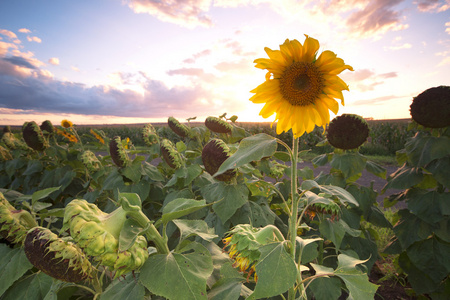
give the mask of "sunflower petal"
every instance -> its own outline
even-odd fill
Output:
[[[315,39],[308,36],[306,36],[305,43],[304,41],[303,48],[302,61],[307,62],[311,62],[313,61],[320,46],[318,40]]]

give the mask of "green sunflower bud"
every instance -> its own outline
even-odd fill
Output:
[[[40,227],[36,227],[29,230],[25,238],[24,247],[25,253],[29,261],[37,268],[46,274],[54,278],[67,282],[79,282],[90,278],[94,269],[89,261],[81,250],[73,243],[59,237],[48,229]]]
[[[47,120],[43,122],[42,123],[40,126],[41,131],[42,130],[44,134],[53,135],[55,133],[55,129],[51,121]]]
[[[217,133],[231,133],[233,127],[230,124],[223,120],[216,117],[211,116],[206,118],[205,122],[205,126],[210,130]]]
[[[5,148],[0,145],[0,162],[10,160],[14,159],[13,158],[9,150]]]
[[[326,214],[331,215],[331,219],[339,218],[341,211],[340,207],[337,203],[333,202],[331,202],[326,204],[324,203],[315,203],[309,206],[305,213],[307,215],[312,219],[319,213],[320,214]]]
[[[93,173],[97,171],[102,167],[101,163],[94,153],[92,151],[88,150],[86,151],[84,151],[81,155],[81,160],[89,172]]]
[[[227,248],[228,256],[236,262],[232,266],[239,268],[240,271],[247,275],[247,279],[253,274],[255,274],[255,280],[258,280],[255,271],[255,266],[260,257],[260,253],[258,250],[260,247],[276,241],[283,241],[284,238],[278,228],[272,225],[268,225],[263,228],[255,228],[249,224],[239,224],[227,233],[227,237],[223,239],[224,245],[224,249]]]
[[[146,124],[142,131],[143,139],[146,144],[146,145],[151,146],[156,144],[159,143],[159,138],[154,128],[151,124]]]
[[[119,167],[123,167],[127,166],[130,160],[124,148],[120,136],[115,136],[117,137],[112,138],[110,142],[109,148],[111,157],[114,163]]]
[[[362,145],[367,139],[369,134],[369,128],[367,122],[361,117],[357,115],[351,114],[344,114],[335,118],[330,122],[327,132],[327,139],[330,144],[336,148],[342,149],[344,150],[355,149]]]
[[[109,214],[103,212],[95,205],[83,200],[74,199],[66,206],[62,230],[69,229],[70,234],[79,247],[88,255],[94,257],[100,264],[105,266],[116,272],[115,277],[137,269],[141,267],[148,257],[147,244],[145,237],[141,236],[137,237],[135,243],[127,250],[122,252],[118,250],[120,232],[127,218],[126,213],[121,206]]]
[[[180,155],[171,141],[167,139],[163,139],[160,145],[161,149],[161,153],[166,163],[172,168],[177,169],[181,167],[183,165],[182,160]]]
[[[230,152],[228,146],[222,140],[218,139],[213,139],[204,146],[202,153],[202,159],[204,166],[206,170],[209,174],[214,175],[225,160],[230,156]],[[217,180],[224,181],[229,181],[236,176],[236,170],[229,170],[224,173],[215,177]]]
[[[171,129],[179,136],[182,137],[186,137],[190,135],[190,130],[186,125],[182,124],[176,119],[172,117],[169,117],[168,120],[168,124]]]
[[[450,126],[450,86],[441,86],[432,88],[426,90],[413,99],[413,101],[410,107],[410,111],[412,118],[419,124],[431,128],[441,128]]]
[[[29,122],[24,123],[23,129],[22,134],[23,132],[23,137],[27,145],[31,148],[37,151],[41,151],[48,147],[48,144],[44,137],[44,136],[41,130],[37,124],[33,121]]]
[[[10,204],[8,200],[0,192],[0,235],[4,238],[9,242],[15,244],[21,244],[25,238],[27,231],[31,228],[38,226],[35,220],[29,212],[24,210],[18,210]]]

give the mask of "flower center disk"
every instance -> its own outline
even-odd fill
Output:
[[[314,103],[322,91],[323,85],[323,80],[322,75],[318,68],[313,63],[295,62],[287,67],[280,79],[280,91],[284,99],[286,99],[290,104],[300,106],[306,106]]]

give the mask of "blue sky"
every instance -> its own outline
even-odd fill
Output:
[[[0,1],[0,125],[20,125],[33,119],[38,123],[48,119],[57,124],[63,119],[68,119],[77,124],[137,123],[166,121],[170,115],[182,121],[195,115],[200,122],[210,115],[217,116],[225,112],[239,116],[239,121],[273,121],[258,117],[261,106],[250,103],[251,90],[264,81],[265,72],[254,67],[253,59],[265,57],[264,46],[275,50],[287,39],[296,39],[303,43],[305,33],[319,40],[321,47],[319,51],[331,50],[354,68],[355,72],[345,71],[340,76],[349,84],[350,92],[344,92],[345,106],[341,107],[339,113],[355,113],[367,118],[384,119],[409,118],[409,108],[412,98],[428,88],[450,84],[450,0],[328,0],[314,1],[276,0],[78,0]]]

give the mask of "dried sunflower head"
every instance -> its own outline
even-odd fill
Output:
[[[52,121],[47,120],[43,122],[42,123],[40,126],[41,131],[42,130],[44,134],[47,133],[49,135],[51,135],[55,133],[55,129],[51,122]]]
[[[167,139],[163,139],[160,144],[161,153],[166,163],[172,168],[176,169],[180,168],[183,164],[182,160],[180,155],[171,141]]]
[[[38,151],[41,151],[48,147],[48,144],[44,137],[42,132],[38,125],[33,121],[29,122],[26,122],[23,126],[23,132],[22,130],[23,137],[27,145],[31,148]]]
[[[94,153],[88,149],[81,154],[81,160],[89,172],[93,173],[97,171],[102,167],[101,163]]]
[[[109,145],[110,154],[113,161],[118,167],[125,167],[129,162],[130,161],[126,152],[124,148],[120,136],[115,136],[117,137],[112,138]]]
[[[211,116],[206,118],[205,122],[205,126],[210,130],[217,133],[231,133],[233,127],[229,123],[224,120],[220,119],[216,117]]]
[[[333,147],[345,150],[355,149],[362,145],[367,139],[369,134],[369,128],[367,122],[361,117],[357,115],[353,114],[344,114],[335,118],[330,122],[327,132],[327,140]]]
[[[172,117],[169,117],[168,120],[168,124],[172,131],[174,131],[178,136],[183,137],[188,137],[190,134],[190,130],[186,125],[182,124],[176,119]]]
[[[419,124],[431,128],[441,128],[450,126],[450,86],[438,86],[426,90],[414,98],[412,103],[410,106],[410,111],[412,118]]]
[[[202,153],[202,158],[203,164],[206,170],[209,174],[214,175],[225,160],[230,156],[230,152],[228,147],[225,142],[219,139],[213,139],[204,146]],[[217,180],[224,181],[229,181],[236,176],[236,170],[229,170],[224,173],[215,177]]]
[[[146,144],[146,145],[151,146],[156,144],[159,143],[159,138],[154,128],[151,124],[146,124],[148,125],[145,125],[142,131],[143,139]]]
[[[90,278],[94,269],[89,261],[80,248],[71,242],[60,238],[48,229],[41,227],[34,227],[28,231],[24,243],[24,247],[25,253],[28,259],[35,267],[52,277],[67,282],[79,282]]]

